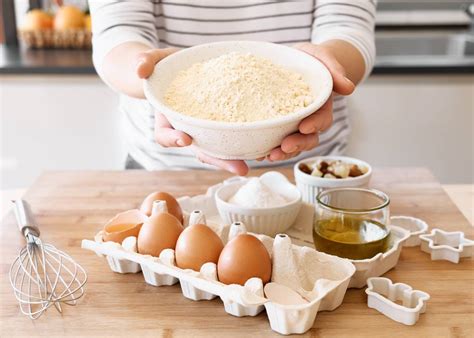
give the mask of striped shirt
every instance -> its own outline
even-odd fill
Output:
[[[337,39],[349,42],[359,50],[365,62],[366,76],[371,72],[375,58],[374,35],[375,11],[375,0],[307,0],[295,1],[215,0],[89,0],[93,23],[93,56],[95,67],[102,77],[102,65],[105,57],[111,49],[125,42],[140,42],[152,48],[177,47],[184,48],[204,43],[228,40],[258,40],[290,45],[300,42],[320,43],[328,40]],[[202,168],[207,166],[196,159],[189,148],[163,148],[154,141],[154,110],[147,101],[121,95],[120,108],[125,115],[126,125],[126,138],[130,155],[147,169],[180,168]],[[334,121],[332,127],[320,135],[320,145],[314,149],[286,162],[273,163],[273,165],[289,164],[304,156],[341,154],[345,150],[350,129],[345,98],[336,96],[333,107]],[[253,167],[270,165],[265,162],[250,161],[249,165]]]

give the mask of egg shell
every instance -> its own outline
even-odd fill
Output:
[[[254,236],[247,234],[240,234],[227,243],[222,251],[218,261],[217,269],[219,281],[225,284],[237,284],[244,285],[247,280],[254,277],[260,278],[265,285],[271,279],[272,265],[270,255],[261,241]]]
[[[153,207],[153,202],[159,200],[165,201],[168,209],[168,212],[176,217],[182,224],[183,222],[183,215],[182,210],[179,204],[175,198],[171,194],[164,192],[153,192],[146,197],[142,203],[140,209],[141,212],[148,216],[151,216]]]
[[[210,262],[217,264],[220,254],[224,247],[223,243],[219,236],[210,228],[206,225],[202,224],[193,224],[195,225],[188,226],[180,235],[176,244],[175,255],[177,266],[183,269],[191,269],[199,272],[203,264]]]
[[[102,239],[107,242],[108,241],[112,241],[121,244],[124,239],[128,237],[133,236],[137,237],[142,225],[148,218],[138,210],[129,210],[118,214],[105,224]]]
[[[181,223],[176,217],[166,212],[160,212],[150,217],[147,222],[144,223],[138,235],[138,239],[137,244],[139,253],[158,257],[163,249],[175,249],[176,243],[179,236],[183,230]]]

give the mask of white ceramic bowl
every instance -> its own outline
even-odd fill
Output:
[[[227,180],[222,187],[217,190],[215,196],[216,205],[220,216],[228,225],[234,222],[243,222],[249,232],[264,234],[272,237],[279,233],[284,233],[294,222],[300,210],[301,204],[301,194],[298,189],[287,180],[285,176],[277,172],[268,172],[259,177],[263,183],[269,187],[272,191],[285,197],[288,203],[279,207],[263,208],[257,208],[241,207],[227,202],[237,191],[242,186],[248,181],[248,179],[239,177],[232,181]]]
[[[296,163],[294,167],[294,173],[296,184],[302,195],[303,202],[315,204],[317,196],[322,190],[336,188],[359,187],[368,187],[369,182],[372,174],[372,168],[368,163],[354,158],[342,156],[318,156],[304,159]],[[324,178],[320,177],[312,176],[303,172],[299,168],[300,163],[312,163],[320,160],[330,161],[335,160],[340,160],[346,163],[354,164],[365,167],[369,170],[366,173],[360,176],[341,179]]]
[[[161,61],[156,65],[153,73],[144,83],[145,96],[155,108],[166,116],[174,128],[185,132],[193,138],[193,144],[202,151],[212,156],[224,159],[245,159],[250,160],[265,156],[274,148],[280,145],[283,138],[297,130],[300,121],[319,109],[326,101],[331,94],[333,85],[331,75],[325,66],[315,58],[297,49],[272,43],[252,41],[228,41],[200,45],[179,51]],[[286,68],[300,73],[310,86],[314,100],[309,106],[294,113],[282,117],[254,122],[240,123],[205,120],[192,117],[176,112],[165,105],[164,98],[167,89],[178,73],[196,63],[208,60],[230,52],[237,52],[250,53],[264,57]]]

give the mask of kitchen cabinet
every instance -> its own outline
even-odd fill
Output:
[[[1,158],[0,189],[8,189],[29,186],[43,170],[98,169],[122,169],[126,154],[124,141],[121,135],[122,116],[118,111],[118,96],[106,87],[96,75],[68,76],[58,76],[2,75],[0,79],[0,108],[1,112],[0,139]]]
[[[365,160],[375,166],[428,166],[442,183],[473,183],[474,161],[474,77],[470,75],[378,75],[369,78],[351,97],[349,101],[352,126],[353,126],[348,154]]]

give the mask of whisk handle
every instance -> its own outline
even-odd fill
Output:
[[[31,234],[37,237],[40,235],[40,231],[35,220],[30,206],[27,201],[20,199],[17,200],[13,200],[14,205],[14,210],[20,232],[21,232],[26,238],[27,234]]]

